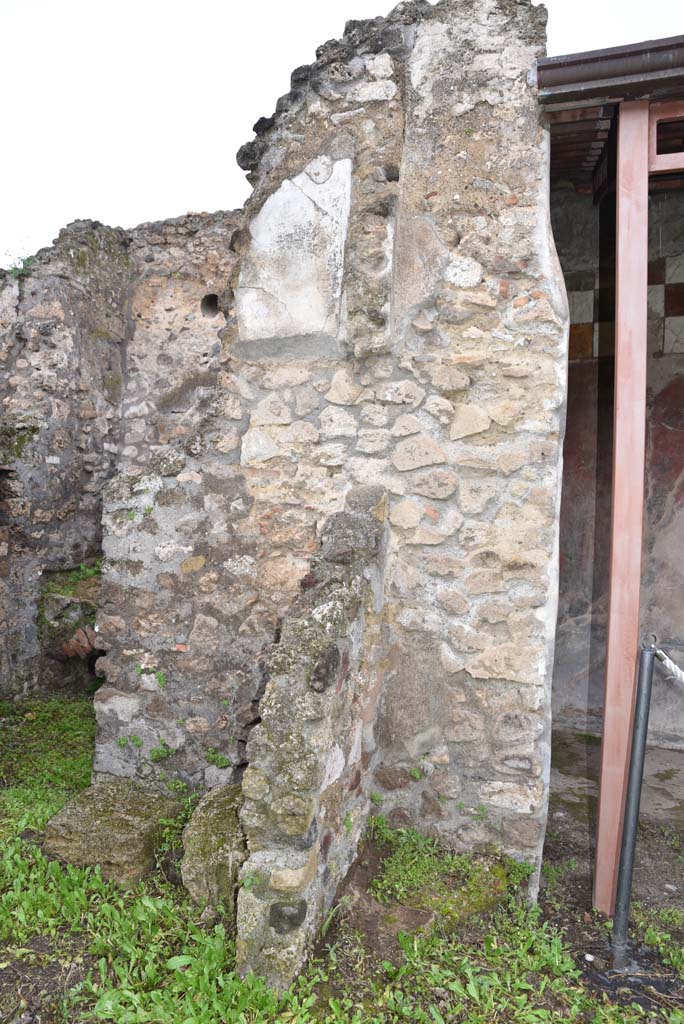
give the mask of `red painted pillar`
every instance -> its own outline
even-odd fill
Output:
[[[644,490],[647,353],[648,192],[649,170],[649,105],[645,100],[620,104],[618,131],[615,399],[609,616],[594,892],[594,906],[608,916],[613,913],[633,717],[636,666],[639,637],[639,608]]]

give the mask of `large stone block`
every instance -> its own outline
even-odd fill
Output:
[[[62,808],[48,824],[45,831],[44,850],[48,856],[78,866],[99,866],[103,877],[128,887],[134,885],[154,869],[155,851],[161,840],[164,820],[176,816],[182,808],[179,802],[126,780],[116,780],[91,786],[79,794]]]
[[[210,906],[222,903],[229,913],[234,909],[239,870],[246,857],[246,844],[239,820],[239,813],[242,802],[241,786],[236,785],[222,785],[213,789],[202,798],[183,833],[184,856],[181,865],[181,874],[184,885],[196,902]]]

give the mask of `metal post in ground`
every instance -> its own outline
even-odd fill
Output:
[[[626,963],[628,924],[635,849],[641,794],[655,655],[656,647],[652,644],[642,644],[640,653],[634,722],[620,859],[617,886],[612,942],[614,970],[624,970]]]

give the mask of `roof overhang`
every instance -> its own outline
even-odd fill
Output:
[[[627,99],[661,98],[678,96],[684,92],[684,35],[623,46],[541,59],[537,65],[539,100],[543,107],[575,106],[585,103],[612,103]]]
[[[605,186],[615,140],[615,122],[618,105],[625,100],[672,100],[684,97],[684,34],[651,41],[542,59],[536,64],[539,103],[549,122],[551,134],[551,184],[563,180],[579,190],[597,192]],[[666,127],[665,131],[673,131],[673,148],[681,148],[676,140],[679,130]],[[675,176],[679,187],[683,184],[681,174]],[[661,180],[657,187],[668,187],[668,181]]]

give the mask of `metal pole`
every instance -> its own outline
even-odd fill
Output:
[[[612,941],[614,970],[624,969],[626,961],[628,926],[636,837],[638,823],[650,705],[655,653],[655,645],[642,644],[640,653],[632,745],[624,819],[620,860],[618,876]]]

